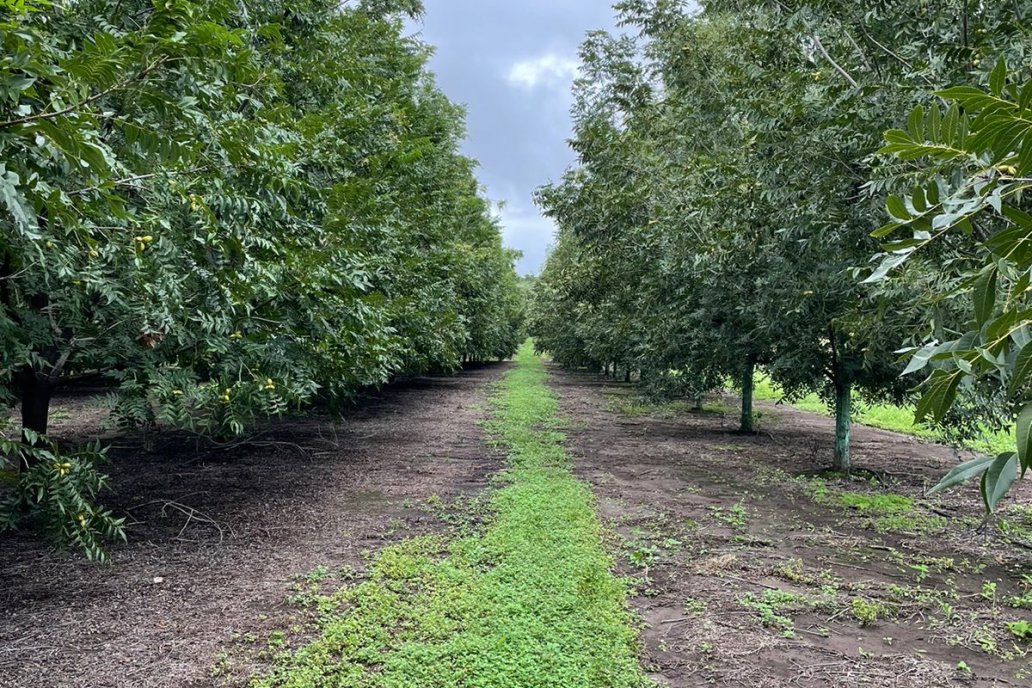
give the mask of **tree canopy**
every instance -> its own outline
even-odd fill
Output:
[[[502,248],[499,228],[475,176],[475,163],[458,152],[464,132],[463,112],[440,92],[426,67],[430,48],[404,34],[402,17],[422,11],[418,3],[250,0],[89,0],[69,3],[7,1],[0,24],[0,401],[22,405],[22,436],[5,431],[0,453],[22,470],[7,525],[38,517],[55,537],[102,557],[98,535],[118,536],[122,524],[93,502],[104,480],[94,470],[100,447],[60,449],[46,438],[49,400],[60,384],[86,376],[105,377],[115,387],[114,417],[125,427],[158,421],[209,434],[241,434],[258,417],[279,414],[320,397],[337,402],[398,376],[455,369],[462,361],[509,357],[520,343],[522,309],[512,253]]]
[[[761,367],[789,398],[815,390],[836,410],[835,467],[848,471],[851,416],[854,400],[903,402],[915,397],[915,369],[900,349],[920,349],[919,360],[943,360],[948,332],[966,332],[971,310],[955,297],[958,289],[971,289],[971,276],[958,268],[970,258],[959,240],[900,267],[906,257],[933,238],[920,233],[938,211],[942,227],[960,220],[955,207],[937,207],[923,196],[889,199],[894,224],[882,232],[885,195],[931,175],[916,162],[930,158],[964,167],[968,184],[940,181],[941,186],[970,192],[994,150],[993,165],[1006,165],[1005,182],[1019,178],[1019,122],[1024,106],[1018,86],[990,76],[997,58],[1025,63],[1032,43],[1022,26],[1024,6],[972,4],[960,0],[851,3],[820,0],[706,0],[697,9],[677,0],[626,0],[617,4],[625,35],[590,34],[582,47],[582,77],[576,85],[574,146],[579,161],[559,183],[541,189],[540,204],[559,224],[558,240],[538,285],[534,328],[540,346],[563,364],[601,366],[614,362],[636,369],[649,388],[695,394],[733,379],[743,392],[743,429],[751,429],[751,389],[754,371]],[[963,436],[1014,418],[992,389],[962,383],[964,366],[994,367],[972,347],[955,369],[935,371],[917,413]],[[932,132],[960,125],[962,111],[1010,115],[1011,123],[989,123],[968,151],[944,142],[925,144],[918,119]],[[980,323],[987,323],[1000,269],[984,263]],[[998,332],[1025,332],[1027,316],[995,312]],[[919,234],[882,249],[880,237],[916,221]],[[995,80],[994,97],[968,87],[945,92],[951,85]],[[962,98],[953,111],[932,107],[940,98]],[[1005,212],[993,188],[981,198],[998,212]],[[999,192],[1019,199],[1019,181]],[[888,250],[886,259],[871,264],[871,256]],[[876,154],[888,129],[890,146]],[[1007,108],[997,101],[1009,87]],[[969,164],[981,154],[982,168]]]

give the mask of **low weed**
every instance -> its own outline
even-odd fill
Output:
[[[854,619],[858,621],[861,627],[865,627],[871,625],[879,620],[889,618],[892,612],[888,606],[878,601],[860,597],[854,597],[850,604],[850,610]]]
[[[854,510],[866,518],[874,529],[881,533],[904,533],[925,534],[944,530],[947,524],[946,519],[942,517],[923,513],[916,509],[912,499],[904,496],[890,493],[864,493],[848,491],[839,493],[836,499],[840,505]]]
[[[783,638],[795,638],[795,628],[793,620],[788,614],[802,612],[810,607],[810,603],[807,597],[790,591],[767,589],[760,597],[751,592],[738,599],[738,603],[747,609],[756,612],[764,626],[779,631]]]
[[[748,524],[748,513],[743,500],[736,503],[727,509],[715,506],[710,508],[710,513],[715,519],[724,523],[736,530],[744,530]]]

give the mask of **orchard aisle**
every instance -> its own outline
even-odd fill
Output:
[[[1032,558],[1027,551],[995,538],[973,536],[982,514],[978,495],[964,489],[927,501],[922,494],[954,459],[950,450],[882,430],[855,427],[857,469],[874,469],[884,482],[865,477],[849,483],[813,470],[831,457],[815,455],[815,447],[829,448],[834,431],[833,419],[765,404],[759,410],[759,435],[737,435],[735,399],[712,399],[704,413],[688,413],[687,406],[644,403],[633,386],[550,366],[550,385],[560,399],[560,414],[569,421],[567,445],[576,475],[591,484],[622,575],[634,581],[633,606],[643,619],[644,662],[652,677],[669,686],[870,686],[893,687],[1030,685],[1032,670],[1027,646],[1009,627],[1032,621]],[[1014,497],[1021,504],[1032,505],[1032,485],[1023,484]],[[904,477],[895,477],[902,464],[913,468]]]
[[[487,432],[508,452],[508,468],[496,477],[489,501],[471,510],[475,518],[458,519],[456,537],[427,536],[408,539],[377,552],[364,581],[322,594],[315,591],[301,603],[321,612],[311,641],[282,656],[277,668],[256,684],[264,688],[310,688],[316,686],[443,688],[643,688],[648,685],[637,659],[636,620],[627,607],[625,582],[612,575],[613,561],[603,545],[603,534],[589,487],[571,474],[555,397],[546,387],[544,367],[528,342],[519,352],[516,365],[492,395],[492,413]]]

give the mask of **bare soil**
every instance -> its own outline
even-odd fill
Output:
[[[733,413],[627,415],[619,409],[638,395],[633,386],[554,368],[550,382],[560,396],[576,472],[594,488],[621,574],[631,578],[642,623],[642,662],[662,686],[1032,686],[1031,645],[1009,634],[1006,623],[1032,619],[1030,610],[1010,608],[1008,601],[1023,592],[1022,575],[1032,574],[1032,549],[1006,540],[994,523],[975,533],[982,520],[977,492],[967,487],[930,500],[922,494],[958,457],[949,449],[885,431],[858,426],[853,447],[858,473],[852,481],[824,474],[833,430],[830,418],[762,404],[759,434],[736,435]],[[130,519],[130,542],[113,548],[113,566],[94,566],[69,553],[52,552],[30,535],[0,536],[0,688],[140,688],[240,686],[304,629],[293,594],[361,575],[366,555],[397,539],[453,527],[441,505],[481,495],[504,460],[486,441],[478,423],[486,416],[486,386],[507,368],[489,365],[451,378],[422,378],[365,399],[341,419],[320,415],[274,423],[245,445],[218,448],[172,432],[122,435],[103,429],[104,408],[88,395],[61,400],[54,431],[76,440],[103,434],[115,445],[107,505]],[[839,496],[891,494],[912,499],[912,508],[887,526],[876,515],[843,505]],[[1012,503],[1032,513],[1032,484],[1023,483]]]
[[[500,376],[506,365],[473,368],[453,377],[422,378],[368,397],[346,414],[346,420],[317,415],[273,423],[249,443],[217,448],[173,432],[112,436],[111,491],[104,495],[104,504],[129,520],[129,544],[113,546],[111,567],[93,565],[70,553],[53,552],[31,535],[0,535],[0,688],[147,688],[222,685],[249,668],[227,666],[224,650],[232,643],[260,643],[291,623],[295,612],[287,602],[298,576],[325,566],[326,571],[362,570],[364,552],[380,548],[393,539],[445,528],[441,520],[420,506],[435,496],[445,501],[484,490],[488,476],[500,468],[503,459],[487,445],[478,423],[486,416],[486,384]],[[102,434],[103,408],[89,397],[73,397],[58,403],[53,433],[78,438]]]
[[[551,379],[570,425],[568,446],[576,457],[576,472],[593,486],[620,562],[620,572],[635,579],[634,605],[643,619],[643,661],[657,681],[670,686],[949,686],[1032,686],[1031,642],[1018,640],[1007,629],[1008,622],[1032,619],[1029,610],[1011,608],[1006,601],[1023,591],[1021,574],[1032,574],[1029,549],[1005,541],[991,523],[978,535],[982,506],[974,486],[958,488],[944,498],[924,499],[923,494],[958,458],[953,450],[889,432],[857,426],[854,438],[854,460],[864,480],[814,476],[830,462],[833,420],[773,404],[762,404],[761,433],[745,436],[735,433],[736,419],[720,413],[629,415],[619,410],[637,395],[633,387],[553,367]],[[870,496],[889,493],[913,499],[913,508],[887,528],[873,516],[843,505],[837,497],[846,492]],[[1019,486],[1012,504],[1032,508],[1032,480]],[[997,586],[988,599],[986,583]],[[874,609],[875,619],[860,620]]]

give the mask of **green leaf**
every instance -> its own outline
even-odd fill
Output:
[[[914,141],[922,141],[925,139],[924,132],[924,109],[919,105],[912,110],[908,120],[908,132]]]
[[[1027,384],[1032,374],[1032,343],[1027,343],[1021,348],[1016,357],[1014,365],[1012,369],[1008,386],[1008,397],[1011,398],[1021,389]]]
[[[941,121],[941,113],[939,107],[938,102],[933,102],[929,110],[928,117],[928,139],[934,142],[940,141]]]
[[[918,186],[913,189],[911,200],[915,210],[920,213],[925,213],[928,209],[928,207],[923,187]]]
[[[907,224],[893,221],[887,224],[871,233],[871,236],[875,238],[883,238],[891,234]]]
[[[998,60],[990,75],[989,83],[991,92],[998,97],[1002,96],[1006,85],[1007,68],[1005,59],[1001,56]]]
[[[878,282],[886,278],[891,271],[905,262],[913,252],[913,248],[899,253],[890,254],[884,257],[879,265],[871,275],[862,282],[866,284]]]
[[[40,238],[37,231],[38,225],[35,214],[19,189],[20,177],[16,173],[6,170],[4,165],[0,162],[0,199],[6,207],[14,221],[15,226],[26,236],[30,238]]]
[[[931,416],[934,422],[939,423],[955,399],[960,381],[964,374],[961,370],[946,371],[937,369],[927,380],[927,390],[918,402],[915,411],[915,421],[920,422]]]
[[[994,265],[982,273],[975,282],[973,292],[975,319],[980,327],[990,320],[995,310],[997,291],[998,268]]]
[[[1022,475],[1032,468],[1032,402],[1025,405],[1019,414],[1016,423],[1017,450],[1019,459],[1022,469]]]
[[[907,366],[901,375],[905,376],[917,372],[923,369],[927,366],[931,359],[937,352],[939,348],[937,345],[927,345],[913,354]]]
[[[994,457],[981,457],[962,463],[954,468],[936,485],[932,489],[928,491],[927,495],[932,495],[955,486],[963,483],[973,478],[981,476],[995,459]]]
[[[981,491],[986,510],[990,514],[994,512],[998,503],[1009,490],[1017,478],[1017,470],[1018,464],[1017,455],[1013,452],[1005,452],[995,458],[982,475],[981,486]]]
[[[903,200],[898,196],[894,195],[890,195],[887,200],[886,206],[889,213],[896,219],[908,222],[912,217]]]
[[[940,201],[940,195],[939,186],[937,182],[933,180],[927,185],[927,197],[930,204],[934,205],[938,205]]]

